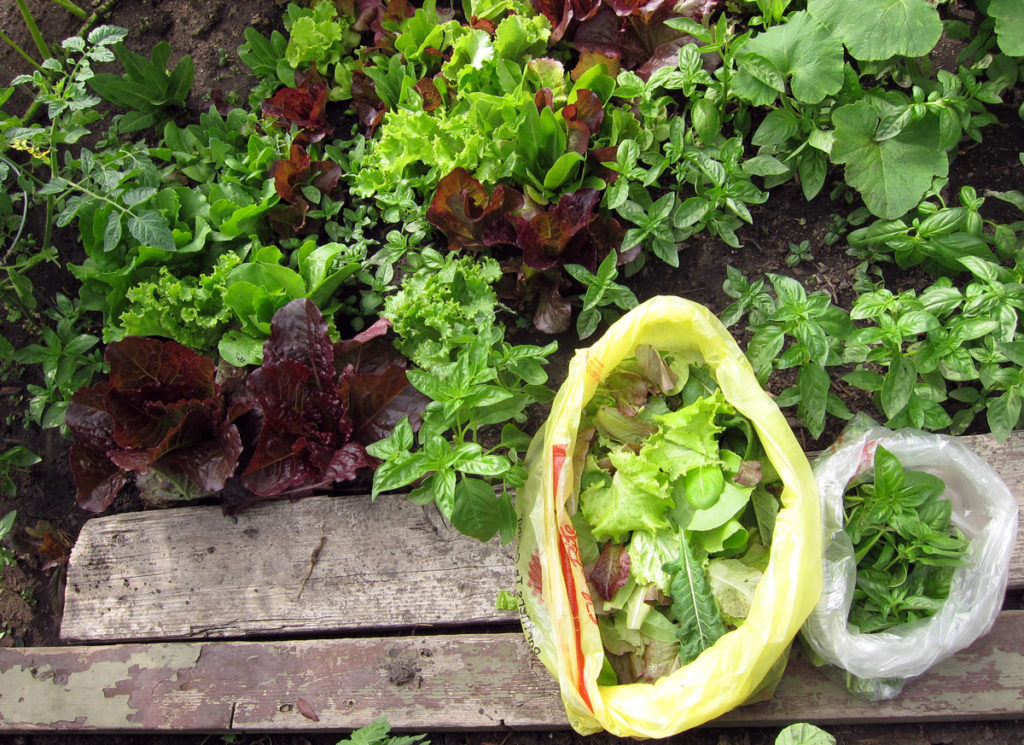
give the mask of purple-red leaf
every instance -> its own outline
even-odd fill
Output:
[[[155,470],[171,481],[184,480],[192,483],[190,490],[208,494],[219,490],[235,470],[242,448],[238,431],[226,416],[212,361],[175,342],[130,337],[107,346],[106,358],[111,368],[109,380],[77,392],[68,408],[67,423],[77,441],[72,451],[72,472],[78,488],[77,500],[84,509],[96,512],[107,508],[132,474],[143,475]],[[155,497],[140,483],[140,495],[144,499]]]
[[[567,123],[571,122],[583,125],[588,131],[588,137],[598,131],[604,118],[604,110],[600,98],[590,90],[582,89],[577,92],[577,99],[575,103],[566,105],[562,110],[562,114]]]
[[[433,200],[427,212],[427,220],[444,233],[449,241],[449,250],[455,250],[496,245],[514,235],[511,214],[523,208],[524,200],[522,194],[513,189],[498,185],[490,195],[481,182],[471,176],[464,168],[459,167],[440,180]]]
[[[80,508],[95,513],[103,512],[111,505],[128,480],[126,475],[101,452],[84,446],[79,443],[73,443],[69,450],[69,457],[73,479],[77,490],[76,500]]]
[[[438,108],[442,102],[441,94],[433,80],[429,78],[422,78],[417,83],[415,87],[422,99],[423,111],[432,111]]]
[[[572,20],[582,21],[592,17],[601,8],[601,0],[533,0],[532,4],[535,10],[545,16],[554,28],[551,37],[551,43],[561,40]]]
[[[561,296],[556,285],[543,288],[540,294],[538,304],[533,321],[535,328],[543,333],[554,334],[560,334],[566,332],[571,327],[571,305],[569,301]]]
[[[288,303],[276,312],[271,323],[271,332],[263,350],[263,366],[273,365],[286,360],[292,360],[308,366],[322,383],[334,377],[335,373],[333,345],[328,336],[328,327],[320,311],[312,301],[306,298],[299,298]]]
[[[611,600],[620,588],[624,586],[628,580],[631,563],[630,557],[624,545],[610,541],[604,544],[600,555],[591,570],[589,578],[592,585],[599,596],[605,600]]]
[[[114,422],[106,408],[106,396],[111,387],[109,382],[105,381],[94,386],[80,389],[73,395],[66,411],[65,420],[77,443],[86,448],[104,453],[117,447],[113,437]]]
[[[113,390],[139,390],[151,387],[166,400],[177,398],[201,398],[213,395],[215,386],[215,365],[213,361],[180,344],[169,344],[156,339],[129,336],[120,342],[109,345],[104,356],[110,367],[110,384]]]
[[[262,106],[264,116],[275,118],[278,124],[286,129],[294,125],[302,130],[294,141],[304,144],[316,142],[333,133],[334,127],[327,121],[325,110],[328,92],[328,83],[318,76],[315,68],[307,75],[295,74],[298,85],[294,88],[284,87],[280,89],[270,98],[264,100]]]
[[[368,138],[372,136],[373,132],[382,120],[387,107],[377,94],[374,82],[365,72],[358,70],[353,73],[350,91],[357,116]]]
[[[310,184],[325,193],[332,191],[336,186],[342,173],[340,166],[332,161],[311,161],[304,147],[297,143],[292,143],[288,160],[275,161],[271,166],[269,174],[274,180],[276,191],[281,198],[292,205],[303,200],[300,190],[302,186]]]
[[[288,494],[294,496],[304,495],[335,482],[355,479],[358,470],[373,465],[362,444],[352,439],[354,424],[351,402],[355,365],[350,363],[339,373],[335,357],[337,351],[327,335],[327,325],[317,307],[307,299],[298,299],[279,310],[271,324],[271,336],[264,348],[264,364],[249,375],[248,390],[262,421],[255,449],[242,477],[244,486],[260,497]],[[361,347],[387,330],[384,324],[370,327],[362,339],[344,343],[337,354],[354,356],[358,360]],[[376,376],[368,374],[367,379],[377,382]]]
[[[352,439],[366,445],[387,437],[395,426],[404,416],[408,416],[414,430],[418,429],[422,413],[430,399],[409,384],[406,374],[407,360],[382,338],[390,328],[390,323],[382,318],[350,340],[343,340],[335,344],[335,366],[341,370],[346,391],[349,410],[354,424]]]
[[[568,263],[579,263],[575,257],[566,257],[565,250],[574,236],[586,228],[594,217],[594,210],[600,200],[600,194],[594,189],[583,189],[562,196],[556,206],[548,210],[539,212],[530,219],[521,221],[517,241],[523,252],[524,262],[533,269],[548,269]]]

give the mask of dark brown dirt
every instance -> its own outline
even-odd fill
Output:
[[[824,194],[808,204],[793,186],[773,190],[768,203],[754,210],[754,225],[740,231],[743,249],[733,249],[712,238],[695,238],[681,251],[681,270],[667,273],[654,263],[629,283],[641,300],[660,294],[676,294],[704,304],[718,313],[731,301],[722,290],[727,264],[739,268],[749,278],[768,272],[786,273],[830,292],[839,304],[851,302],[855,260],[846,255],[844,241],[828,247],[823,239],[838,216],[845,216],[853,208],[842,199],[832,201]],[[0,359],[0,453],[18,443],[43,456],[43,463],[16,477],[18,497],[0,500],[0,514],[18,508],[19,570],[6,569],[0,582],[0,617],[7,631],[0,644],[57,645],[61,594],[61,568],[41,569],[55,557],[35,549],[23,531],[43,519],[52,523],[53,535],[72,540],[88,516],[75,507],[66,454],[68,444],[53,430],[42,431],[22,420],[27,384],[35,382],[36,370],[20,370]],[[277,25],[284,4],[276,0],[116,0],[104,21],[129,28],[128,46],[147,55],[157,41],[168,40],[177,56],[191,53],[197,73],[190,102],[190,116],[207,106],[213,90],[246,92],[250,81],[235,52],[248,25],[266,33]],[[1002,124],[986,129],[984,144],[965,146],[954,163],[950,192],[953,196],[961,183],[973,184],[979,191],[1020,188],[1018,153],[1024,151],[1024,128],[1015,114],[1022,93],[1019,85],[1014,98],[996,112]],[[829,727],[841,745],[1024,745],[1024,721],[915,725]],[[14,745],[137,745],[219,745],[224,742],[251,745],[332,745],[340,738],[330,735],[241,735],[235,736],[119,736],[41,735],[0,737],[0,741]],[[570,732],[435,734],[430,739],[440,745],[567,745],[584,741]],[[765,745],[774,741],[776,729],[704,729],[670,739],[685,745]],[[47,40],[55,44],[78,30],[80,23],[50,1],[27,0]],[[48,266],[33,275],[38,296],[52,300],[56,292],[75,293],[65,273]],[[0,2],[0,27],[32,54],[33,48],[14,2]],[[26,63],[0,42],[0,85],[26,69]],[[814,260],[791,269],[784,266],[789,244],[809,240]],[[561,349],[551,365],[552,380],[559,381],[577,340],[571,333],[560,338]],[[808,450],[827,445],[838,433],[841,424],[836,422],[817,441],[797,430]],[[991,198],[986,204],[986,216],[1004,221],[1020,217]],[[19,345],[33,341],[28,330],[5,324],[0,332]],[[870,401],[861,396],[846,401],[850,409],[871,411]],[[593,745],[608,745],[617,739],[598,734],[585,740]],[[15,96],[7,106],[21,112],[30,101]],[[103,0],[83,1],[89,10],[101,7]],[[76,251],[72,238],[67,238],[66,258]],[[786,386],[782,379],[769,383],[777,391]],[[127,500],[114,510],[138,507]],[[742,343],[744,331],[734,330]]]

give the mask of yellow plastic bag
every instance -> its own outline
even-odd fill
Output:
[[[547,668],[557,677],[570,723],[582,735],[604,730],[618,736],[663,738],[707,722],[745,702],[777,662],[818,600],[821,587],[821,534],[818,493],[810,465],[778,408],[758,383],[749,363],[721,322],[703,306],[675,297],[656,297],[625,314],[594,346],[576,352],[543,431],[534,439],[527,457],[528,483],[517,495],[517,590],[526,639]],[[704,359],[728,401],[752,423],[784,486],[771,546],[769,565],[757,587],[747,619],[738,629],[728,632],[694,661],[652,683],[599,686],[604,653],[571,519],[576,503],[579,477],[573,459],[580,416],[598,383],[641,344]]]

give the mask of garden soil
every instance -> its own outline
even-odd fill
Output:
[[[18,566],[5,569],[0,581],[0,618],[7,629],[0,644],[57,645],[62,589],[60,569],[42,568],[71,545],[88,515],[77,508],[67,461],[67,443],[55,430],[42,430],[23,421],[27,385],[36,382],[37,370],[21,370],[0,359],[0,452],[20,443],[42,457],[42,463],[17,477],[17,499],[0,501],[0,516],[15,507],[20,515],[15,530],[20,557]],[[680,252],[681,269],[670,273],[655,263],[627,282],[641,300],[660,294],[679,295],[721,312],[730,301],[721,288],[730,264],[752,279],[772,271],[798,277],[808,288],[821,288],[847,309],[855,294],[852,288],[857,260],[847,255],[844,240],[827,246],[826,237],[854,208],[842,195],[823,194],[808,204],[795,186],[774,189],[768,202],[752,210],[754,223],[738,232],[744,247],[736,250],[710,238],[694,238]],[[176,55],[192,54],[196,75],[188,112],[181,118],[191,120],[217,95],[240,91],[243,100],[251,82],[236,52],[247,25],[267,34],[278,25],[284,5],[276,0],[96,0],[83,0],[85,8],[104,12],[101,21],[129,28],[128,47],[146,55],[158,41],[168,40]],[[954,160],[948,194],[955,195],[961,184],[972,184],[979,191],[1023,188],[1018,153],[1024,152],[1024,128],[1015,115],[1023,94],[1019,85],[997,114],[1001,124],[984,129],[985,143],[965,145]],[[841,745],[1024,745],[1024,721],[829,727]],[[250,745],[335,745],[339,735],[131,736],[43,734],[0,737],[0,742],[15,745],[218,745],[229,742]],[[430,739],[440,745],[567,745],[571,744],[608,745],[618,739],[603,734],[582,738],[566,731],[519,733],[433,734]],[[670,739],[682,745],[765,745],[774,741],[777,730],[705,727]],[[77,32],[81,23],[48,0],[27,0],[45,39],[54,44]],[[49,264],[33,275],[37,296],[51,301],[59,292],[73,297],[77,291],[68,274]],[[0,1],[0,28],[29,51],[33,46],[14,1]],[[577,340],[571,333],[559,338],[560,348],[550,367],[553,383],[559,383]],[[26,62],[0,43],[0,85],[26,70]],[[834,422],[817,441],[793,424],[808,451],[826,446],[838,433],[842,423]],[[26,329],[3,319],[0,332],[18,347],[35,341]],[[813,259],[791,268],[784,264],[791,244],[807,240]],[[1018,219],[1006,206],[990,198],[983,215],[1003,222]],[[850,389],[846,404],[853,410],[872,411],[870,400]],[[81,259],[72,235],[63,236],[62,259],[72,261]],[[914,287],[921,279],[913,273],[886,277],[891,286]],[[114,504],[113,511],[141,508],[128,497]],[[16,96],[7,105],[22,111],[30,101]],[[775,393],[790,383],[782,378],[769,383]],[[938,57],[955,58],[955,50],[939,49]],[[1010,596],[1007,607],[1021,607],[1019,596]],[[545,340],[531,337],[524,340],[542,344]],[[734,329],[742,345],[743,331]]]

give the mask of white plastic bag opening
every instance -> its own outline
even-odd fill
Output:
[[[954,438],[908,429],[893,431],[865,419],[848,426],[839,441],[814,462],[814,471],[822,502],[823,534],[823,591],[820,600],[801,630],[801,637],[813,655],[861,680],[845,679],[846,686],[857,695],[874,700],[896,697],[906,679],[922,674],[934,664],[971,644],[990,630],[1002,606],[1017,529],[1018,507],[1015,498],[991,466]],[[843,529],[843,497],[850,480],[873,467],[875,447],[880,444],[898,457],[905,469],[929,472],[946,483],[945,497],[953,503],[953,522],[971,542],[964,563],[955,573],[948,599],[933,617],[865,635],[847,624],[855,584],[856,564],[851,541]]]

